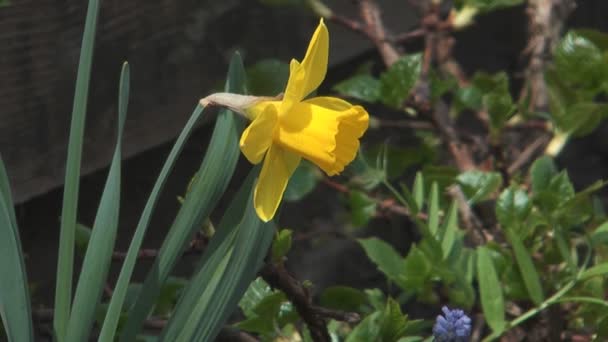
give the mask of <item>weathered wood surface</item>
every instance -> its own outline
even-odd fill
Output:
[[[115,132],[117,89],[120,66],[127,59],[131,65],[131,96],[125,132],[125,158],[175,137],[187,119],[198,99],[222,83],[230,56],[237,49],[242,51],[247,62],[272,57],[287,60],[302,53],[309,35],[316,24],[316,19],[297,10],[268,8],[252,0],[104,0],[101,7],[90,91],[83,157],[83,175],[107,165],[111,157]],[[10,5],[0,9],[0,152],[7,166],[15,200],[17,204],[62,184],[72,100],[87,0],[12,0]],[[366,40],[340,27],[332,27],[331,62],[342,61],[370,46]],[[356,6],[347,1],[337,1],[331,4],[339,11],[356,16]],[[403,29],[411,24],[411,20],[393,16],[387,22]],[[398,6],[400,14],[408,12],[400,0],[379,1],[390,8]]]
[[[118,77],[122,62],[127,59],[131,65],[131,97],[125,133],[125,155],[129,156],[175,137],[187,119],[199,98],[221,83],[226,71],[229,58],[237,48],[244,52],[247,61],[273,56],[287,59],[295,51],[302,51],[302,45],[315,20],[292,10],[266,8],[251,0],[196,1],[158,0],[104,0],[101,7],[90,91],[83,158],[83,175],[108,164],[114,144]],[[87,1],[13,0],[9,6],[0,8],[0,152],[7,166],[16,202],[21,202],[62,184],[72,100]]]

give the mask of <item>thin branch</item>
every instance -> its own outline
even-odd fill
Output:
[[[317,311],[312,303],[312,298],[308,289],[300,284],[300,282],[288,273],[283,264],[271,263],[266,264],[260,273],[262,277],[271,287],[283,291],[287,297],[294,306],[300,316],[307,325],[314,341],[323,342],[330,342],[331,338],[327,329],[326,316]]]
[[[507,171],[509,175],[512,175],[529,162],[536,156],[538,151],[550,141],[550,137],[545,134],[538,138],[524,149],[518,156],[512,164],[508,167]]]
[[[529,64],[526,72],[527,76],[527,87],[530,92],[530,109],[534,111],[548,111],[549,98],[548,91],[544,76],[545,71],[552,58],[553,51],[558,42],[566,20],[570,13],[574,8],[575,4],[573,0],[529,0],[527,12],[530,18],[529,29],[530,35],[530,39],[526,48],[525,53],[529,54]]]
[[[450,196],[456,201],[464,225],[470,236],[474,245],[477,246],[485,244],[488,240],[486,233],[483,228],[483,224],[471,207],[465,197],[459,185],[450,186],[447,191]]]
[[[377,4],[374,0],[360,0],[359,3],[360,15],[366,26],[365,29],[369,37],[375,45],[381,56],[385,65],[390,66],[396,62],[399,58],[400,54],[397,49],[387,38],[386,30],[381,17],[381,12]]]

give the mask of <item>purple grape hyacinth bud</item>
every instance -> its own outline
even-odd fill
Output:
[[[441,308],[444,315],[437,316],[433,330],[434,342],[467,342],[469,339],[471,331],[471,320],[463,311],[458,309],[451,310],[445,306]]]

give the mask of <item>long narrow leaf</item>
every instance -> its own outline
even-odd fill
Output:
[[[489,251],[487,247],[482,246],[477,249],[477,277],[479,284],[480,298],[482,308],[486,321],[495,333],[501,333],[505,327],[505,322],[504,313],[505,309],[502,288],[500,283]]]
[[[232,253],[227,253],[222,263],[216,266],[212,264],[209,268],[212,273],[202,277],[208,279],[220,279],[216,286],[207,285],[201,293],[200,288],[204,283],[193,282],[191,286],[192,292],[186,293],[184,301],[192,300],[196,305],[180,308],[184,313],[188,315],[186,320],[175,320],[179,327],[176,341],[210,341],[214,339],[229,316],[237,307],[238,302],[257,273],[270,246],[274,232],[273,223],[262,223],[258,218],[253,207],[252,191],[245,198],[246,207],[240,223],[236,228],[237,235],[231,245]],[[251,172],[257,174],[260,168]],[[174,341],[170,337],[164,341]]]
[[[197,301],[207,300],[204,295],[209,296],[217,286],[221,276],[214,277],[215,273],[218,269],[222,270],[226,267],[225,263],[229,260],[234,250],[234,246],[239,227],[247,208],[247,204],[251,201],[253,181],[255,180],[255,176],[252,171],[242,185],[239,191],[232,200],[231,204],[224,214],[220,223],[217,227],[216,231],[200,261],[197,271],[184,291],[166,328],[163,332],[162,340],[170,341],[175,340],[182,329],[188,317],[193,311]]]
[[[208,216],[225,190],[235,169],[239,154],[238,143],[237,123],[233,113],[223,109],[219,114],[208,150],[194,183],[179,211],[152,267],[148,274],[133,306],[129,311],[128,318],[120,337],[121,341],[133,341],[143,322],[149,314],[162,285],[170,273],[175,263],[189,240],[202,223]],[[226,91],[243,94],[245,81],[244,70],[240,56],[236,53],[231,62]]]
[[[90,332],[108,272],[114,247],[119,218],[122,147],[121,143],[129,96],[129,68],[126,62],[122,69],[119,87],[118,128],[117,141],[111,166],[101,198],[86,252],[76,291],[68,326],[66,341],[71,342],[86,341]]]
[[[82,149],[90,75],[93,55],[95,37],[100,1],[96,0],[89,0],[82,43],[75,90],[69,139],[68,146],[60,229],[60,236],[57,274],[55,291],[54,316],[53,324],[56,338],[61,342],[65,336],[70,312],[70,304],[72,292],[74,245],[80,174],[80,169]]]
[[[129,284],[137,259],[138,254],[142,244],[153,213],[161,193],[180,153],[203,113],[203,107],[197,106],[190,117],[177,139],[162,168],[146,203],[139,220],[120,273],[114,289],[113,293],[100,334],[99,341],[113,342],[123,305],[126,297]]]
[[[511,229],[505,229],[509,241],[513,249],[518,267],[528,293],[534,304],[539,305],[544,301],[544,295],[539,275],[534,266],[531,256],[526,249],[518,235]]]
[[[9,341],[34,341],[31,316],[31,310],[27,276],[25,268],[17,224],[13,207],[8,178],[4,164],[0,157],[0,250],[2,254],[0,261],[0,269],[3,273],[0,279],[0,316],[4,325],[4,329]]]
[[[439,223],[439,197],[438,184],[435,182],[433,182],[431,188],[428,213],[429,217],[428,224],[429,230],[432,236],[436,236],[438,231]]]
[[[458,230],[458,214],[457,205],[456,201],[453,201],[450,207],[447,215],[442,226],[440,240],[442,248],[444,259],[448,257],[454,245],[456,238]]]

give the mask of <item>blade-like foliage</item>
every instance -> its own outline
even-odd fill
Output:
[[[200,267],[183,294],[163,336],[163,341],[206,341],[213,340],[228,317],[237,306],[238,302],[255,276],[271,243],[274,232],[272,223],[265,224],[258,219],[252,204],[254,178],[260,172],[258,167],[251,172],[222,219],[217,232],[210,244],[209,249],[202,258]]]
[[[110,169],[101,198],[86,252],[76,291],[68,326],[66,341],[83,341],[88,338],[106,279],[109,268],[114,247],[119,218],[122,147],[122,137],[128,104],[129,90],[129,81],[130,77],[128,64],[124,63],[122,70],[119,87],[118,128],[117,141]]]
[[[55,291],[54,318],[53,324],[56,338],[61,341],[65,337],[70,311],[70,304],[72,292],[74,246],[81,159],[87,102],[96,28],[100,2],[99,0],[89,0],[82,43],[75,90],[69,139],[68,146],[60,229],[60,236],[57,274]]]
[[[32,325],[30,301],[27,278],[17,223],[15,217],[7,173],[3,162],[0,157],[0,250],[2,254],[0,261],[0,268],[4,274],[0,277],[0,315],[9,341],[34,341]]]
[[[238,131],[236,119],[233,113],[223,109],[219,114],[207,152],[197,176],[178,213],[153,265],[146,278],[133,306],[129,311],[128,318],[121,336],[121,341],[133,341],[143,322],[150,312],[161,287],[190,239],[197,229],[201,227],[203,222],[208,216],[225,190],[234,171],[239,154],[238,141]],[[241,58],[238,54],[233,57],[231,62],[226,90],[233,93],[244,93],[245,73]]]

